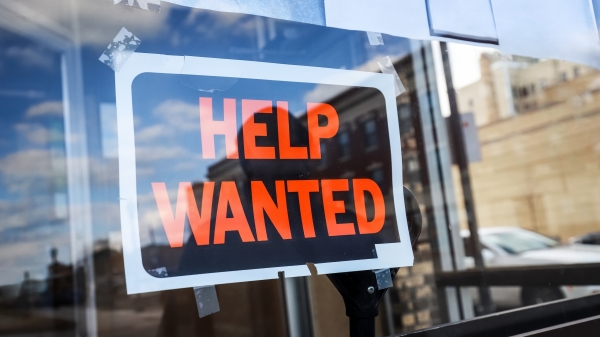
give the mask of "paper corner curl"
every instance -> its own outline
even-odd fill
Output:
[[[382,73],[386,74],[390,74],[394,76],[395,80],[395,89],[396,97],[400,95],[406,91],[405,87],[401,81],[399,76],[395,69],[392,61],[388,55],[377,62],[380,69]]]
[[[371,32],[366,32],[369,42],[371,46],[382,45],[384,45],[383,38],[381,33]]]
[[[117,4],[129,6],[135,8],[146,10],[159,13],[161,12],[161,0],[113,0],[115,5]]]
[[[112,69],[116,72],[119,72],[122,67],[139,46],[141,44],[141,40],[132,33],[123,27],[108,46],[101,56],[99,58],[100,61]]]

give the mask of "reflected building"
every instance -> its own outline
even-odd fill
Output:
[[[472,112],[476,115],[483,161],[470,164],[470,169],[479,226],[483,227],[504,226],[517,226],[560,238],[564,241],[570,237],[600,230],[600,214],[597,209],[600,202],[600,121],[600,71],[590,67],[559,60],[541,60],[519,57],[506,58],[496,54],[482,54],[481,59],[481,80],[457,90],[460,113]],[[460,187],[457,170],[453,180],[456,187]],[[467,228],[463,216],[462,227]]]

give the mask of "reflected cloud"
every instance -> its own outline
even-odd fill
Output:
[[[31,46],[23,47],[17,46],[13,46],[6,49],[4,53],[8,58],[15,59],[24,66],[36,68],[40,68],[44,70],[50,70],[54,67],[55,63],[55,59],[53,54],[47,52],[45,48],[38,46]]]
[[[43,98],[46,94],[42,91],[32,90],[0,90],[0,96],[24,98],[37,99]]]
[[[162,137],[167,137],[173,135],[173,130],[163,125],[156,125],[144,128],[137,132],[136,132],[135,136],[136,142],[140,143],[151,143],[155,141],[161,139],[165,139]]]
[[[136,174],[141,177],[145,177],[153,175],[156,171],[154,168],[150,167],[138,167],[136,170]]]
[[[90,158],[89,161],[90,176],[92,184],[96,186],[118,186],[118,164],[117,160],[102,160],[94,158]]]
[[[166,159],[183,158],[188,157],[189,155],[188,151],[180,147],[158,146],[147,147],[143,146],[136,146],[136,159],[140,162],[144,163],[153,162]]]
[[[40,124],[20,123],[15,125],[15,130],[24,138],[33,145],[44,145],[48,142],[49,138],[49,131],[45,127]]]
[[[58,101],[47,101],[32,106],[26,111],[25,116],[27,118],[39,117],[44,116],[50,116],[63,117],[63,106],[62,102]]]
[[[198,127],[197,123],[199,116],[198,104],[192,104],[179,100],[166,100],[154,109],[153,114],[161,118],[170,125],[182,131],[189,131],[197,129]]]
[[[53,214],[54,209],[53,205],[47,205],[44,207],[40,207],[40,205],[33,205],[26,200],[14,201],[6,201],[2,200],[0,203],[0,216],[3,220],[0,224],[0,233],[3,233],[2,238],[0,242],[6,241],[10,241],[15,238],[12,232],[10,236],[6,232],[7,230],[17,228],[23,228],[28,226],[33,227],[46,224],[54,217]]]
[[[186,171],[191,170],[197,168],[197,167],[196,163],[192,162],[189,162],[185,161],[187,162],[182,162],[175,165],[174,170],[177,171]]]
[[[51,162],[51,154],[49,150],[31,149],[10,154],[0,160],[0,173],[5,186],[10,193],[21,191],[25,191],[29,190],[29,186],[40,179],[47,179],[51,178],[53,174],[52,170],[48,169]]]

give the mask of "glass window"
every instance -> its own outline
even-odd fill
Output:
[[[389,2],[394,24],[404,30],[379,30],[393,35],[362,31],[389,19],[368,20],[371,8],[356,11],[365,1],[348,4],[332,0],[254,4],[223,1],[216,4],[178,0],[116,1],[7,0],[0,2],[0,271],[0,335],[13,336],[324,336],[350,336],[346,302],[326,274],[340,274],[329,263],[356,264],[370,276],[379,271],[386,244],[407,247],[413,265],[400,268],[387,286],[372,281],[360,294],[381,294],[374,336],[409,335],[417,330],[468,324],[473,317],[545,303],[546,307],[600,293],[600,285],[565,282],[570,270],[593,278],[600,259],[600,75],[595,52],[577,27],[594,22],[595,12],[575,20],[566,12],[520,4],[530,26],[494,19],[512,11],[505,2],[490,6],[427,0],[419,11],[401,11]],[[420,213],[423,230],[413,243],[399,227]],[[507,27],[517,28],[520,46],[507,55]],[[197,294],[214,289],[220,309],[205,316],[211,303]],[[152,289],[131,274],[132,262],[139,263],[138,273],[163,288]],[[200,291],[181,279],[209,274]],[[562,275],[535,283],[531,267],[545,275]],[[333,17],[331,9],[344,8],[343,18]],[[426,28],[418,34],[403,34],[416,27]],[[545,15],[557,15],[539,22],[532,19]],[[593,25],[592,40],[597,42],[597,27]],[[381,78],[381,88],[370,84]]]
[[[509,254],[519,254],[531,251],[551,248],[556,246],[559,244],[554,240],[550,239],[536,233],[519,230],[517,231],[510,231],[485,234],[481,235],[481,240],[489,246],[496,246]]]

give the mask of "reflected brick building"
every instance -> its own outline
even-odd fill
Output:
[[[593,68],[564,61],[521,58],[506,60],[495,54],[483,54],[481,58],[482,79],[457,91],[460,111],[476,114],[483,161],[471,164],[470,170],[478,221],[480,227],[517,226],[566,240],[570,237],[600,230],[600,216],[598,209],[600,198],[600,72]],[[455,171],[455,186],[460,186],[457,173]],[[462,227],[467,227],[463,218]],[[461,191],[456,190],[458,198]]]

